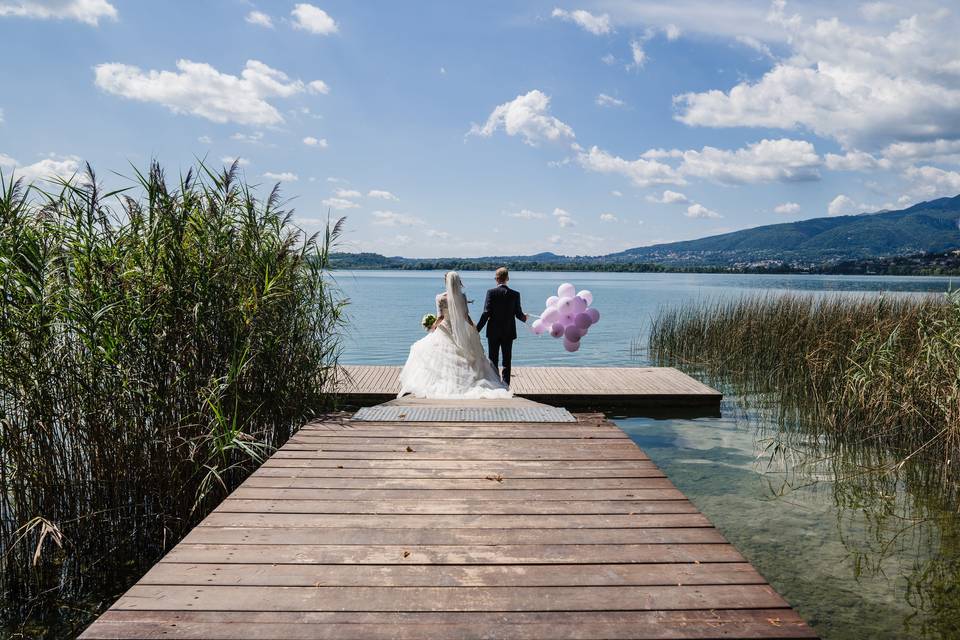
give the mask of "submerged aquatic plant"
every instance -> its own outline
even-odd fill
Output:
[[[329,252],[340,234],[342,223],[330,224],[323,235],[306,235],[283,208],[276,188],[262,201],[238,178],[237,165],[216,174],[202,165],[171,182],[156,163],[127,190],[103,194],[92,170],[47,192],[0,177],[0,586],[7,629],[56,613],[58,606],[77,611],[78,626],[86,622],[170,547],[305,421],[327,405],[336,370],[343,302],[327,272]]]

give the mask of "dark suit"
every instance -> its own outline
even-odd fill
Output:
[[[512,343],[517,337],[515,319],[525,323],[526,317],[521,307],[520,293],[509,288],[505,283],[487,291],[483,312],[477,324],[477,331],[482,330],[486,324],[486,333],[488,345],[488,355],[495,369],[499,369],[499,358],[501,351],[503,358],[502,380],[508,385],[510,381],[512,347]]]

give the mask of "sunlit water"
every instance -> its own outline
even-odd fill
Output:
[[[857,475],[857,466],[837,460],[814,465],[801,451],[787,461],[778,452],[774,424],[730,388],[722,388],[726,395],[719,418],[671,419],[612,416],[729,539],[815,628],[823,638],[960,638],[960,587],[955,580],[960,562],[960,522],[952,507],[935,508],[936,496],[910,495],[895,488],[888,492],[864,490],[863,484],[837,478]],[[692,300],[793,292],[824,296],[912,295],[944,292],[953,286],[948,278],[680,274],[514,273],[510,285],[522,293],[525,312],[540,313],[545,299],[565,280],[592,291],[602,319],[585,337],[580,352],[567,354],[559,341],[522,331],[514,350],[515,365],[597,366],[633,366],[649,364],[641,349],[650,320],[661,306]],[[435,294],[442,290],[442,272],[338,272],[335,277],[351,301],[349,315],[351,324],[342,362],[361,364],[402,364],[410,344],[424,334],[418,323],[424,313],[433,312]],[[492,284],[491,273],[461,273],[475,320],[479,315],[485,290]],[[902,518],[907,513],[925,518],[918,523]]]

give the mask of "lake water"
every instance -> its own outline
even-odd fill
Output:
[[[909,495],[900,487],[869,486],[853,461],[837,458],[824,460],[801,444],[781,442],[769,413],[755,409],[755,400],[721,385],[725,397],[719,418],[658,418],[611,416],[814,627],[823,638],[960,638],[960,524],[955,505],[939,505],[935,496]],[[575,354],[566,354],[559,341],[522,330],[514,349],[514,365],[599,366],[635,366],[649,364],[641,348],[651,319],[663,305],[757,294],[806,293],[818,296],[918,295],[945,292],[952,284],[949,278],[681,274],[513,273],[510,285],[522,293],[525,312],[539,314],[547,297],[564,281],[592,291],[602,317]],[[422,336],[421,315],[434,311],[434,296],[443,289],[442,272],[336,272],[337,281],[351,300],[349,333],[341,362],[359,364],[403,364],[410,344]],[[463,272],[473,318],[479,317],[485,290],[492,285],[491,273]]]
[[[753,294],[796,292],[818,295],[878,295],[882,293],[943,293],[953,282],[947,278],[772,275],[589,273],[511,273],[510,286],[520,292],[525,313],[540,315],[546,298],[556,294],[558,283],[569,282],[594,294],[594,305],[603,314],[600,323],[591,328],[579,352],[570,354],[563,350],[561,341],[520,329],[514,352],[516,365],[593,366],[627,366],[647,363],[631,354],[631,344],[645,333],[651,319],[661,307],[698,299],[717,299]],[[443,272],[373,271],[335,272],[336,280],[351,301],[349,312],[350,324],[342,362],[356,364],[401,364],[405,361],[410,344],[425,335],[420,323],[423,314],[435,312],[434,295],[443,291]],[[479,318],[486,290],[494,284],[492,274],[484,272],[460,272],[474,320]]]

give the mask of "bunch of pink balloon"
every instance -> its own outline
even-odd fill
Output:
[[[579,349],[582,338],[587,334],[590,327],[600,320],[599,310],[590,306],[593,302],[593,294],[587,290],[577,292],[573,284],[565,283],[558,286],[557,296],[550,296],[546,301],[546,308],[539,318],[532,323],[531,328],[536,335],[548,333],[555,338],[563,338],[563,344],[566,351],[575,352]]]

